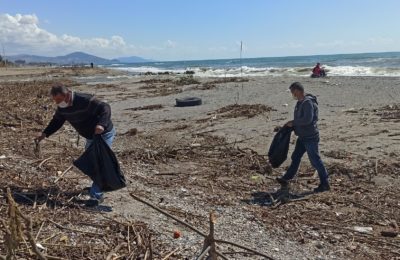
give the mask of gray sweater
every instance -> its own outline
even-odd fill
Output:
[[[294,117],[293,124],[295,133],[299,138],[304,139],[311,139],[319,137],[319,131],[317,126],[318,116],[318,105],[317,98],[311,94],[307,94],[304,100],[297,102],[294,112]]]

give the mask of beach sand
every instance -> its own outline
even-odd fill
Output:
[[[213,211],[217,214],[216,234],[218,238],[234,241],[278,259],[392,259],[399,254],[398,248],[399,238],[387,238],[380,235],[382,230],[392,229],[392,222],[400,223],[399,186],[400,108],[392,105],[399,104],[400,88],[400,77],[331,77],[316,79],[301,77],[247,77],[243,79],[221,78],[193,78],[183,75],[166,75],[132,76],[123,72],[103,69],[84,69],[78,70],[42,68],[14,69],[0,70],[0,85],[11,81],[54,80],[72,80],[77,82],[71,89],[94,94],[111,105],[113,121],[118,133],[113,148],[130,183],[127,189],[107,194],[106,203],[114,209],[108,216],[118,219],[125,218],[143,221],[153,230],[153,238],[171,250],[181,247],[181,252],[172,259],[192,258],[200,252],[203,239],[192,232],[130,197],[128,191],[133,192],[204,231],[208,230],[208,213]],[[290,162],[290,158],[278,169],[271,171],[266,165],[265,157],[274,134],[274,129],[292,119],[295,103],[287,89],[295,81],[301,82],[308,93],[318,96],[321,155],[331,176],[332,192],[307,196],[302,200],[280,205],[270,205],[269,194],[276,192],[279,187],[272,179],[282,174]],[[318,185],[318,180],[305,155],[298,177],[292,186],[294,194],[301,194]],[[203,105],[194,107],[175,107],[175,98],[201,97]],[[263,259],[251,254],[232,253],[232,247],[223,246],[221,252],[227,252],[228,259]],[[73,145],[77,140],[72,130],[60,133]],[[374,228],[369,235],[353,230],[358,226]],[[61,138],[55,135],[43,143],[44,149]],[[173,239],[172,232],[178,229],[183,233],[181,239]],[[84,180],[80,184],[83,188],[90,181]],[[82,139],[78,149],[83,150]],[[290,151],[294,148],[294,135]],[[33,135],[28,129],[24,134]],[[5,150],[7,157],[11,150]]]

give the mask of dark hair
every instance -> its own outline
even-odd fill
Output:
[[[67,87],[63,85],[56,85],[51,88],[50,93],[53,96],[55,96],[59,94],[66,95],[68,92],[69,91]]]
[[[289,88],[291,90],[296,90],[296,89],[301,91],[304,92],[304,88],[300,82],[295,82],[291,84]]]

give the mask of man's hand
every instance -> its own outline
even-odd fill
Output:
[[[96,135],[101,134],[104,132],[104,127],[100,125],[96,125],[95,129],[95,133]]]
[[[40,143],[45,137],[46,139],[46,135],[43,133],[41,133],[34,139],[35,143],[39,144],[37,143]]]
[[[289,127],[293,127],[293,121],[289,121],[283,126]]]

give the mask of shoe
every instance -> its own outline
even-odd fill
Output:
[[[330,190],[330,185],[328,184],[321,184],[316,188],[313,189],[314,193],[318,193],[325,192]]]
[[[90,199],[86,200],[85,205],[87,207],[96,207],[100,205],[100,204],[104,202],[104,198],[98,198],[100,199],[94,198],[91,197]]]
[[[90,191],[91,187],[85,187],[84,189],[83,187],[81,194],[84,195],[90,195]]]
[[[287,180],[282,177],[277,177],[276,180],[281,186],[288,186],[289,183],[288,180]]]

